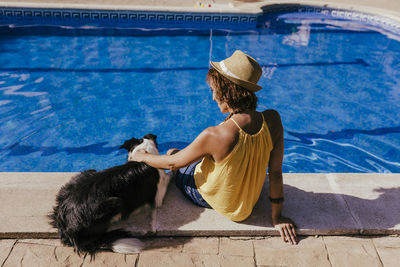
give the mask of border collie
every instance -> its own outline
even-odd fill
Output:
[[[140,240],[130,237],[129,228],[115,229],[115,222],[126,219],[133,211],[140,212],[140,208],[147,205],[157,208],[161,207],[172,173],[166,173],[162,170],[151,167],[145,163],[130,161],[137,150],[143,150],[148,153],[159,154],[157,147],[155,135],[149,134],[140,139],[133,138],[127,141],[120,147],[128,150],[128,162],[123,165],[113,167],[102,171],[90,170],[85,171],[71,178],[71,180],[60,189],[56,198],[56,205],[49,216],[51,225],[58,229],[59,236],[63,244],[74,247],[75,251],[79,254],[83,252],[93,255],[100,249],[111,249],[115,252],[124,253],[138,253],[144,246]]]

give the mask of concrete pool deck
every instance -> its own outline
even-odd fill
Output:
[[[133,230],[139,236],[148,236],[149,249],[139,254],[124,255],[101,252],[93,263],[90,258],[77,256],[71,248],[63,247],[57,239],[56,231],[48,225],[47,215],[54,204],[54,197],[61,186],[70,179],[73,173],[0,173],[0,266],[110,266],[196,266],[201,265],[214,266],[398,266],[400,257],[400,174],[284,174],[285,194],[284,215],[291,217],[298,225],[298,234],[302,235],[298,246],[290,246],[282,242],[269,221],[269,206],[265,189],[251,217],[244,222],[234,223],[220,216],[213,211],[193,206],[171,185],[162,208],[130,220],[138,222]],[[68,8],[90,9],[180,11],[200,12],[259,13],[263,6],[278,4],[299,4],[353,10],[384,16],[400,22],[400,0],[324,0],[238,1],[214,0],[211,8],[198,6],[197,2],[210,2],[193,0],[83,0],[9,0],[0,2],[0,6],[7,7]]]
[[[400,199],[399,174],[284,174],[285,200],[283,214],[292,218],[298,226],[299,244],[294,246],[284,243],[272,226],[269,217],[270,210],[266,192],[267,184],[250,218],[240,223],[232,222],[219,215],[215,211],[194,206],[179,193],[174,184],[170,184],[163,206],[154,212],[148,211],[141,216],[133,217],[126,223],[145,243],[147,248],[139,253],[128,255],[106,252],[100,252],[92,262],[88,256],[79,256],[74,253],[72,248],[63,246],[57,238],[56,230],[49,226],[46,215],[51,211],[55,197],[60,187],[72,177],[73,173],[0,173],[0,266],[164,266],[329,266],[398,266],[400,259]]]
[[[400,174],[334,174],[284,174],[285,198],[283,214],[293,219],[298,227],[298,235],[367,235],[400,234]],[[170,184],[163,206],[155,211],[146,211],[143,215],[132,218],[126,223],[137,236],[255,236],[278,235],[277,231],[272,227],[270,219],[270,206],[267,197],[267,181],[260,198],[251,216],[246,220],[239,223],[233,222],[217,214],[214,210],[197,207],[184,198],[176,188],[174,184]],[[49,226],[47,216],[55,203],[55,197],[60,187],[72,177],[73,173],[0,173],[0,238],[57,238],[56,230]]]

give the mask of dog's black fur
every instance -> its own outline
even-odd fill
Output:
[[[77,175],[61,188],[56,198],[56,205],[49,216],[51,225],[57,229],[62,243],[66,245],[73,246],[77,253],[89,253],[93,256],[98,249],[109,248],[113,242],[119,239],[128,237],[129,233],[124,230],[107,231],[114,216],[121,214],[122,219],[127,218],[132,211],[146,204],[154,204],[155,197],[160,176],[158,170],[144,163],[131,161],[119,166],[113,167],[102,171],[88,170]],[[144,140],[134,138],[125,142],[120,148],[125,148],[130,151]],[[152,139],[155,143],[156,137],[153,135],[147,135],[143,138]]]

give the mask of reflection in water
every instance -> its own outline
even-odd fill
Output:
[[[304,46],[308,46],[310,38],[310,23],[306,22],[303,21],[300,26],[297,27],[297,31],[285,36],[282,42],[283,44],[296,47]]]

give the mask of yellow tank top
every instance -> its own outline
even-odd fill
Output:
[[[201,162],[196,167],[194,175],[195,182],[199,192],[206,202],[220,214],[234,221],[241,221],[246,219],[250,214],[260,195],[266,176],[270,153],[273,147],[272,141],[268,127],[263,116],[263,124],[260,130],[255,134],[251,135],[242,130],[238,124],[231,118],[239,129],[239,140],[228,156],[217,164],[210,156],[205,156]]]

